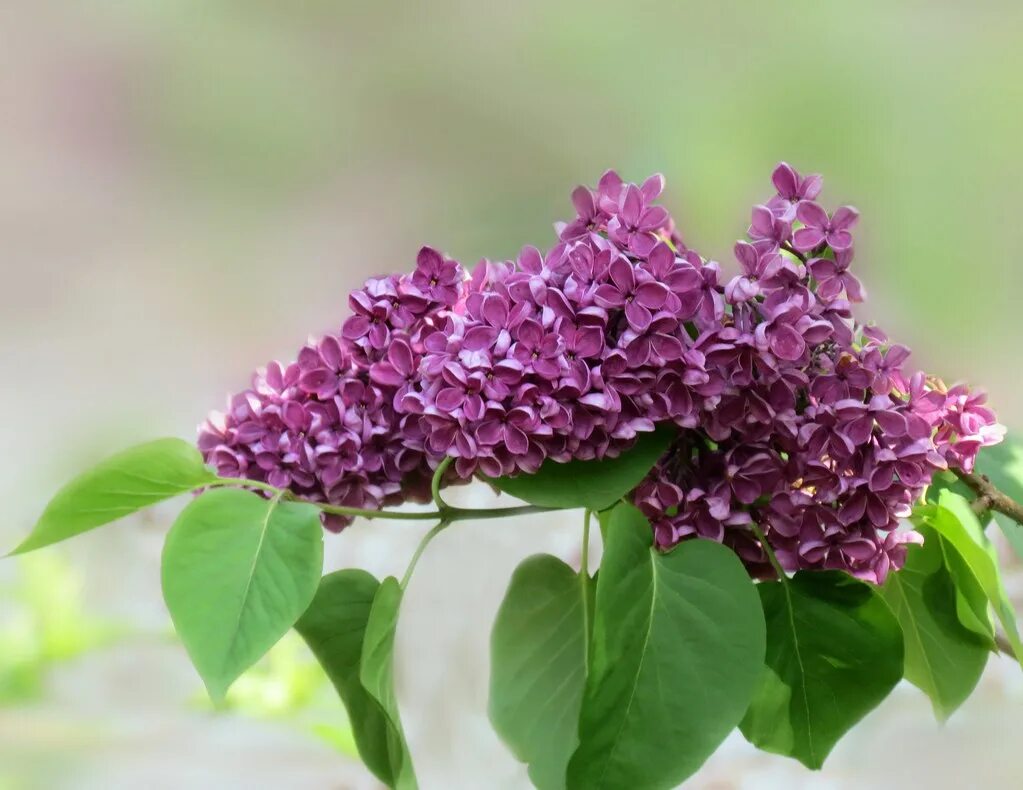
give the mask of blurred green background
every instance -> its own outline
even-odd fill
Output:
[[[914,348],[921,367],[985,385],[1009,427],[1023,424],[1023,388],[1017,366],[1023,237],[1023,4],[1011,2],[641,2],[410,3],[7,0],[0,15],[0,266],[0,403],[6,450],[0,460],[4,546],[26,532],[59,480],[130,441],[161,435],[193,436],[194,426],[267,359],[290,357],[307,336],[340,324],[348,291],[370,274],[410,268],[419,245],[430,242],[466,263],[552,242],[551,222],[570,214],[569,191],[613,166],[633,180],[659,170],[669,178],[666,198],[690,246],[725,263],[778,159],[826,175],[825,202],[860,207],[857,268],[872,297],[859,311]],[[159,546],[175,507],[87,536],[40,559],[0,563],[0,787],[373,787],[345,742],[344,720],[305,669],[309,656],[288,643],[244,683],[233,712],[215,716],[196,702],[200,686],[171,637],[158,588]],[[399,637],[399,682],[424,788],[524,788],[524,774],[491,734],[485,720],[486,632],[511,568],[532,551],[575,552],[576,525],[522,522],[498,533],[469,529],[444,534],[420,567]],[[1010,730],[1023,725],[1023,681],[995,661],[978,696],[943,730],[934,725],[920,696],[905,689],[870,718],[819,777],[754,753],[731,740],[692,787],[1018,787],[1023,772],[1001,756]],[[419,530],[360,526],[329,542],[330,563],[386,573],[403,568]]]

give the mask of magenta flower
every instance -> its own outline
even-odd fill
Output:
[[[827,212],[816,203],[805,201],[799,204],[796,210],[796,218],[805,225],[793,234],[793,247],[802,252],[808,252],[825,243],[837,253],[851,248],[853,241],[850,231],[858,221],[859,215],[855,209],[847,205],[837,209],[832,217],[828,216]]]
[[[598,287],[594,293],[594,298],[597,305],[606,309],[624,309],[626,317],[633,328],[642,331],[648,327],[652,319],[652,310],[663,308],[669,293],[668,289],[664,284],[654,281],[652,277],[644,271],[635,267],[624,257],[618,257],[611,263],[609,271],[611,282]]]
[[[785,162],[781,162],[772,173],[772,181],[777,191],[777,195],[766,204],[778,218],[791,223],[796,218],[796,208],[801,201],[813,201],[819,194],[823,185],[823,180],[819,174],[812,174],[802,178],[797,171]]]
[[[851,302],[862,302],[865,298],[865,292],[859,280],[847,271],[853,257],[852,247],[836,252],[834,260],[823,258],[814,258],[807,262],[807,267],[812,275],[818,282],[817,294],[824,300],[829,301],[836,299],[844,292]]]

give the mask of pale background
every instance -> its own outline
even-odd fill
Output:
[[[550,244],[552,222],[569,214],[569,189],[613,166],[634,180],[660,169],[668,178],[667,200],[690,243],[706,255],[725,259],[778,159],[826,174],[826,202],[854,202],[861,210],[858,268],[871,293],[869,314],[918,351],[917,362],[937,373],[984,383],[1008,425],[1023,425],[1023,389],[1018,367],[1023,230],[1023,3],[865,2],[456,2],[408,3],[7,0],[0,9],[0,306],[1,549],[24,535],[58,483],[90,462],[133,441],[164,435],[193,436],[197,422],[269,358],[289,358],[308,335],[340,325],[348,291],[370,274],[409,269],[420,244],[431,243],[463,261],[513,255],[521,243]],[[0,563],[0,788],[370,788],[367,772],[311,729],[344,725],[300,646],[290,642],[240,688],[235,712],[215,716],[201,703],[200,684],[170,632],[158,585],[159,546],[175,504],[32,558]],[[398,636],[399,692],[423,788],[526,788],[525,774],[491,733],[485,715],[488,627],[514,564],[536,550],[578,556],[578,519],[457,525],[431,546],[411,585]],[[821,775],[761,754],[734,737],[689,786],[696,788],[1017,787],[1023,780],[1015,744],[1023,727],[1023,672],[995,659],[976,696],[942,729],[920,693],[902,687],[840,747]],[[380,574],[402,571],[422,528],[403,525],[361,525],[327,542],[330,567],[360,565]]]

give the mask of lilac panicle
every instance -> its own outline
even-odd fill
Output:
[[[972,469],[978,450],[1000,440],[1004,431],[980,394],[907,369],[909,350],[851,319],[850,303],[863,301],[866,292],[850,270],[858,212],[845,206],[829,214],[817,201],[824,182],[781,163],[771,176],[775,194],[753,208],[748,240],[735,245],[738,274],[725,278],[719,265],[685,246],[669,213],[656,203],[665,185],[661,175],[633,185],[609,170],[594,188],[579,187],[571,194],[576,217],[556,225],[559,239],[546,251],[526,246],[513,261],[483,261],[470,273],[438,251],[424,246],[410,275],[373,278],[350,296],[351,314],[337,331],[305,346],[291,365],[272,363],[200,429],[199,448],[222,475],[270,483],[313,501],[369,509],[429,498],[431,475],[445,457],[454,459],[448,482],[535,472],[543,463],[616,457],[661,422],[678,426],[677,440],[631,497],[652,522],[656,544],[664,550],[695,535],[730,545],[754,573],[771,573],[766,554],[751,525],[757,524],[785,569],[839,568],[876,584],[904,562],[907,546],[920,537],[899,524],[939,469]],[[340,529],[351,519],[330,516],[326,525]]]

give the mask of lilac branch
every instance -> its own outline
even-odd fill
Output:
[[[1023,525],[1023,505],[1018,503],[995,486],[986,475],[968,472],[961,470],[953,469],[954,474],[968,486],[977,496],[972,505],[974,512],[978,514],[988,511],[994,511],[1002,514],[1010,518],[1018,524]]]

